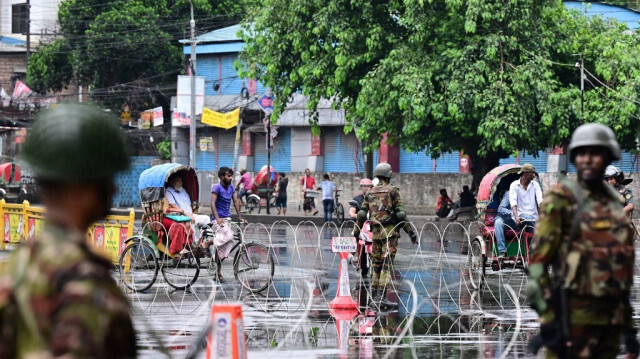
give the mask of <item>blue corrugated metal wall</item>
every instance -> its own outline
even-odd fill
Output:
[[[520,165],[527,163],[532,164],[535,168],[538,173],[547,172],[548,159],[549,151],[538,151],[535,157],[530,154],[520,153],[520,157],[519,161]],[[508,158],[504,158],[500,159],[499,163],[500,165],[507,164],[514,164],[517,162],[515,156],[512,155]]]
[[[233,63],[237,58],[237,54],[229,54],[221,56],[221,72],[222,76],[220,84],[220,88],[221,94],[240,94],[242,86],[242,79],[240,79],[236,71],[233,67]]]
[[[433,166],[432,159],[423,152],[417,153],[406,151],[408,150],[401,149],[399,158],[400,166],[399,172],[404,173],[433,173]]]
[[[271,152],[271,166],[278,172],[291,172],[291,128],[280,127],[277,129],[278,133],[274,141],[274,146]],[[258,133],[252,138],[254,143],[254,171],[259,171],[263,166],[267,165],[266,137],[264,133]]]
[[[117,188],[117,192],[113,199],[112,205],[115,207],[123,207],[140,206],[140,200],[138,188],[138,181],[140,174],[145,170],[151,167],[152,161],[158,157],[154,156],[138,156],[136,157],[131,157],[131,166],[127,171],[116,174],[115,179],[115,184]]]
[[[614,166],[618,167],[625,173],[636,173],[635,159],[635,155],[629,152],[623,151],[621,154],[621,160],[616,162],[612,163]],[[568,167],[568,171],[573,173],[577,172],[575,166],[569,162]]]
[[[342,127],[324,127],[322,133],[324,154],[324,162],[323,167],[325,172],[340,172],[353,173],[358,171],[357,167],[356,154],[357,141],[354,133],[344,134]]]
[[[439,158],[436,159],[436,173],[459,173],[459,152],[455,152],[451,153],[447,153],[441,154]]]
[[[205,97],[219,94],[213,90],[213,83],[219,79],[219,57],[210,55],[203,55],[197,57],[197,76],[205,76]]]

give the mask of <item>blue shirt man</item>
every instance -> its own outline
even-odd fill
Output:
[[[497,210],[498,214],[495,219],[494,223],[495,233],[495,237],[497,244],[500,257],[505,257],[507,254],[505,240],[505,226],[507,226],[511,229],[518,231],[526,227],[526,229],[532,231],[535,226],[535,219],[533,216],[522,213],[519,218],[526,220],[518,226],[513,218],[513,215],[509,198],[509,190],[504,195],[500,204]]]
[[[322,193],[324,213],[324,218],[325,222],[332,222],[332,213],[334,209],[333,193],[336,191],[336,186],[334,182],[330,181],[330,178],[328,174],[324,174],[324,179],[319,185],[318,189],[322,189]]]

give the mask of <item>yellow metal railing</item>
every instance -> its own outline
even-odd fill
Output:
[[[0,199],[0,232],[2,236],[0,240],[0,250],[4,251],[7,243],[15,244],[28,243],[36,239],[37,235],[43,231],[46,211],[44,208],[31,206],[27,200],[20,204],[10,204]],[[127,215],[111,215],[91,225],[87,232],[88,240],[94,247],[108,256],[116,263],[124,247],[125,240],[133,235],[134,229],[135,213],[132,208]]]

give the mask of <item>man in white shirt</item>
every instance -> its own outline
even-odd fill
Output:
[[[521,168],[519,172],[521,176],[518,180],[512,182],[509,188],[509,203],[511,207],[512,216],[511,220],[497,221],[495,228],[496,239],[501,257],[506,257],[506,251],[504,231],[504,225],[508,225],[514,230],[519,230],[526,226],[528,230],[533,230],[538,217],[538,210],[543,198],[541,187],[537,182],[532,180],[535,178],[535,169],[533,165],[526,163]]]

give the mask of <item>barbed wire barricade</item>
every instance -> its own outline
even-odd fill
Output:
[[[374,357],[386,357],[398,349],[416,358],[446,352],[456,356],[466,353],[495,351],[503,357],[511,350],[523,354],[528,337],[536,328],[537,316],[529,307],[523,292],[527,280],[524,270],[528,256],[520,250],[508,260],[500,262],[498,268],[492,268],[494,253],[484,253],[480,261],[476,260],[472,244],[481,242],[485,249],[496,247],[494,231],[485,231],[484,224],[473,222],[468,224],[427,222],[420,228],[412,228],[419,234],[415,246],[404,232],[399,241],[391,280],[386,287],[389,297],[397,299],[398,309],[386,312],[369,313],[362,311],[351,320],[349,350],[368,351],[374,346]],[[241,230],[242,242],[263,244],[272,256],[274,265],[273,277],[265,291],[249,292],[234,278],[233,257],[221,264],[226,283],[216,282],[213,273],[207,272],[208,259],[201,260],[198,279],[184,291],[171,287],[160,275],[154,285],[141,292],[135,292],[122,284],[123,291],[130,301],[138,332],[148,353],[159,353],[167,348],[169,355],[182,356],[195,345],[194,338],[206,328],[212,305],[223,303],[241,303],[244,311],[245,333],[250,351],[266,351],[266,357],[275,356],[281,350],[312,350],[316,353],[334,353],[339,344],[337,320],[329,314],[329,303],[336,294],[340,256],[331,251],[331,237],[352,235],[355,222],[347,221],[340,226],[330,223],[319,227],[310,221],[294,224],[281,220],[269,226],[251,223]],[[370,280],[361,276],[357,268],[348,266],[353,299],[371,298]],[[521,249],[524,231],[514,231],[513,243]],[[170,261],[165,258],[158,266],[166,266]],[[403,224],[399,224],[393,230],[399,233]],[[482,261],[480,275],[476,264]],[[363,332],[363,325],[372,329]],[[482,278],[482,286],[475,282]]]

